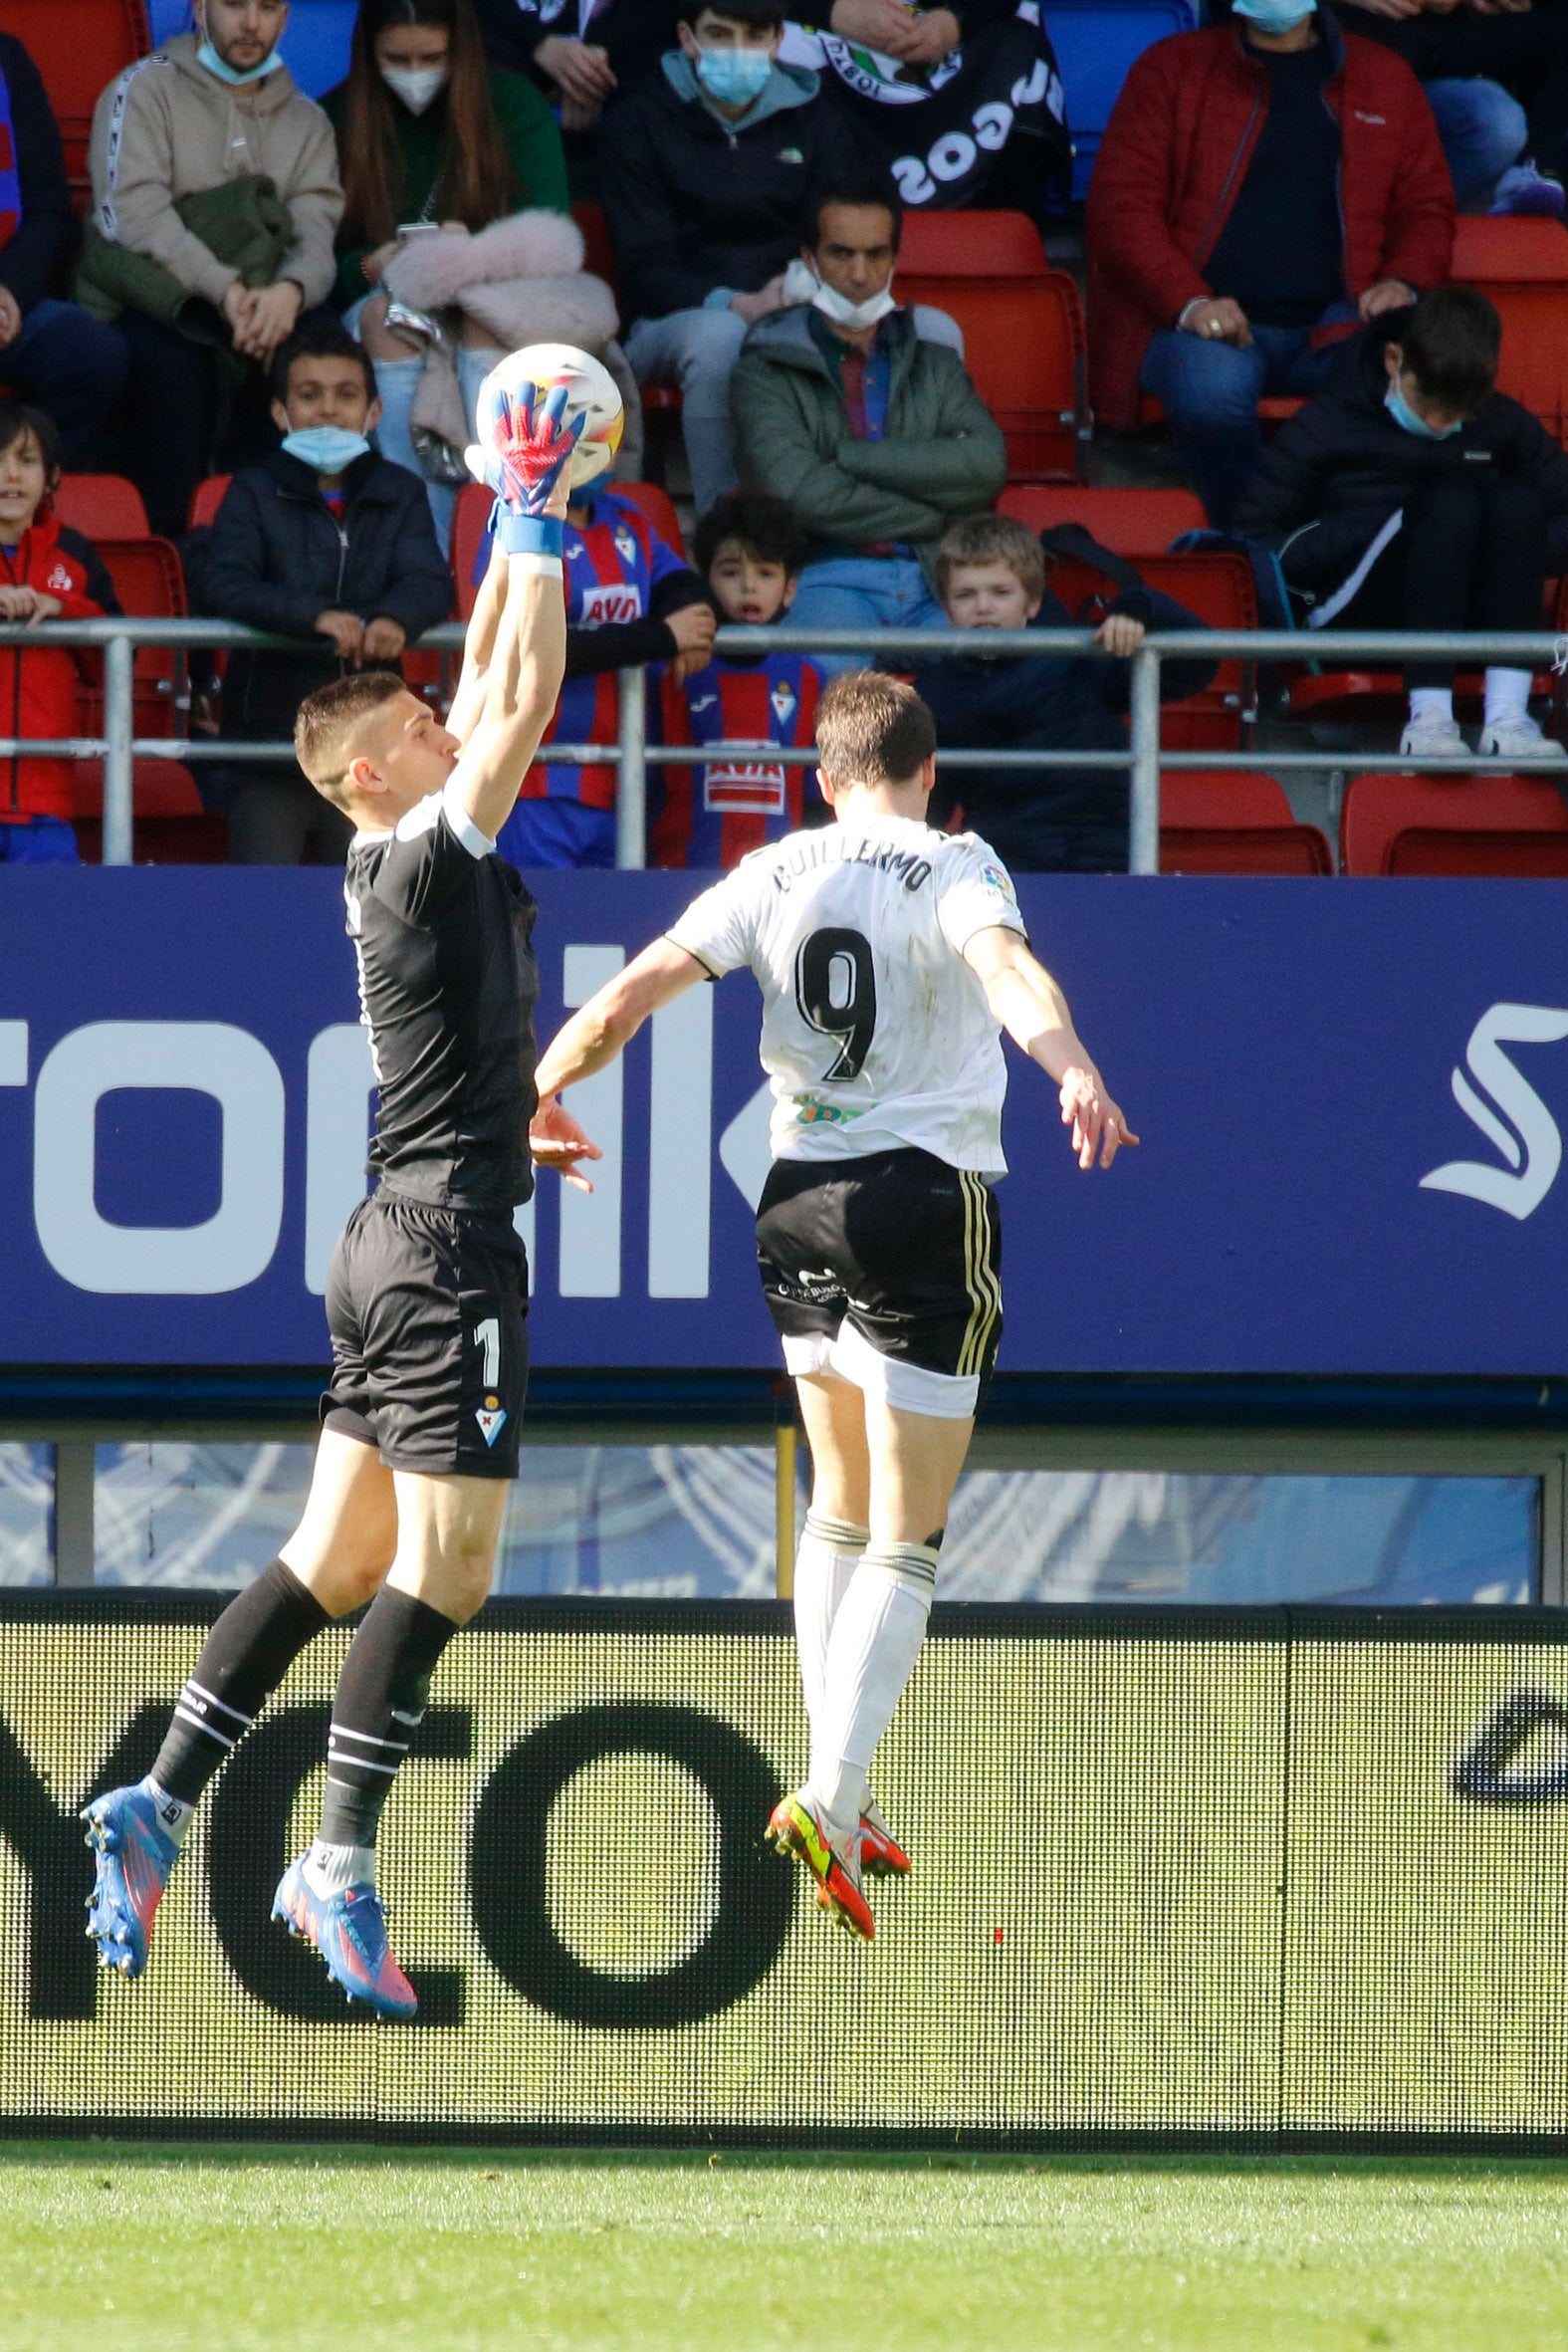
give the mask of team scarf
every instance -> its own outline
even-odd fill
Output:
[[[0,69],[0,250],[8,245],[19,227],[22,216],[22,195],[13,125],[11,93],[4,72]]]
[[[885,54],[800,23],[787,26],[780,61],[812,68],[853,121],[857,137],[893,176],[905,207],[960,208],[977,202],[1009,138],[1026,135],[1041,142],[1040,178],[1064,191],[1070,184],[1072,154],[1062,82],[1037,0],[1020,0],[1014,17],[983,28],[934,66],[909,69]]]

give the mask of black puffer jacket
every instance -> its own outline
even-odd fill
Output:
[[[203,613],[308,640],[318,614],[327,609],[350,610],[365,621],[384,616],[401,624],[410,639],[448,616],[454,599],[451,576],[439,549],[423,484],[415,475],[371,452],[354,461],[343,477],[344,500],[341,527],[322,499],[313,469],[280,450],[262,464],[236,473],[210,530],[192,534],[184,553],[193,608]],[[343,671],[328,639],[322,637],[319,652],[235,654],[229,663],[224,692],[224,734],[253,740],[289,738],[302,697]]]
[[[625,313],[632,320],[703,307],[717,289],[755,293],[784,268],[802,244],[804,207],[810,192],[860,161],[857,141],[839,114],[823,104],[813,72],[777,66],[763,97],[732,130],[696,96],[690,67],[677,52],[664,60],[640,90],[605,116],[600,140],[602,194]]]
[[[1313,595],[1328,592],[1345,580],[1378,532],[1422,483],[1452,472],[1522,479],[1536,490],[1548,521],[1548,569],[1557,573],[1568,559],[1568,457],[1521,403],[1494,391],[1460,432],[1441,441],[1414,435],[1398,425],[1386,406],[1385,346],[1400,342],[1408,310],[1377,318],[1349,344],[1327,387],[1287,421],[1264,451],[1231,527],[1236,536],[1276,553],[1289,586]]]

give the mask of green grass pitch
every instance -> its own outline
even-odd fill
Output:
[[[1568,2169],[1549,2160],[1366,2159],[650,2156],[377,2150],[196,2151],[35,2143],[0,2147],[0,2352],[173,2352],[418,2346],[437,2352],[543,2345],[590,2352],[748,2352],[767,2347],[959,2352],[1545,2352],[1568,2338]]]

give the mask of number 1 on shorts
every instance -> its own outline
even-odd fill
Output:
[[[475,1342],[484,1350],[484,1383],[487,1390],[495,1390],[499,1387],[501,1346],[499,1317],[490,1317],[476,1325],[474,1334]]]

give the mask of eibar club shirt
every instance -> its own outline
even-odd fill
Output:
[[[421,802],[389,833],[355,833],[344,866],[346,925],[357,959],[362,1020],[368,1030],[379,1100],[367,1171],[390,1189],[433,1205],[508,1213],[535,1189],[526,1131],[537,1104],[535,1016],[540,981],[531,939],[538,907],[519,876],[465,810],[457,787],[461,762],[442,791]]]
[[[945,835],[914,820],[880,816],[795,833],[752,855],[690,905],[667,935],[718,977],[747,966],[764,992],[762,1058],[775,1096],[770,1136],[774,1157],[831,1161],[913,1146],[988,1177],[1007,1173],[1000,1130],[1007,1075],[998,1023],[963,949],[984,928],[1024,929],[1010,877],[987,843],[974,834]]]
[[[812,664],[800,655],[777,652],[760,661],[738,662],[716,658],[682,685],[668,671],[663,682],[663,734],[666,745],[727,743],[737,748],[727,759],[688,769],[665,766],[660,773],[659,804],[652,834],[652,862],[660,867],[734,868],[745,855],[800,826],[807,799],[820,805],[812,767],[768,760],[768,750],[811,746],[820,681]]]

